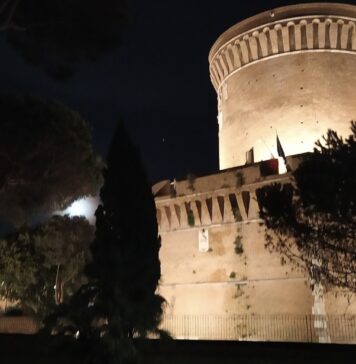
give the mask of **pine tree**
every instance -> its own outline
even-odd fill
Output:
[[[293,183],[284,185],[278,184],[269,185],[257,190],[256,194],[260,205],[260,214],[267,227],[267,245],[270,250],[279,252],[300,267],[306,268],[314,281],[322,282],[326,287],[334,286],[356,292],[356,196],[355,192],[356,172],[354,167],[356,162],[356,122],[351,122],[351,135],[345,140],[334,131],[329,130],[323,142],[318,141],[313,153],[307,154],[298,168],[293,172],[292,179]]]
[[[69,207],[73,202],[82,197],[96,194],[99,187],[102,183],[101,170],[103,166],[100,158],[93,150],[89,125],[78,113],[57,102],[44,100],[30,95],[25,96],[17,95],[0,95],[0,219],[18,228],[24,224],[31,224],[35,215],[45,215]]]

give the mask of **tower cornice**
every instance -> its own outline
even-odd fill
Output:
[[[282,7],[261,13],[236,24],[221,35],[214,44],[209,54],[210,72],[211,80],[216,90],[220,88],[221,84],[232,74],[249,64],[264,60],[273,57],[299,52],[321,51],[346,52],[356,53],[356,6],[347,4],[327,3],[313,3]]]

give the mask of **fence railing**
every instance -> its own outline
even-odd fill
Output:
[[[303,342],[348,343],[356,344],[356,316],[352,315],[330,315],[326,316],[322,315],[165,315],[160,328],[166,330],[176,339],[234,340],[259,341],[292,342]]]
[[[176,339],[224,340],[259,341],[292,342],[314,342],[356,344],[356,315],[350,315],[227,315],[165,315],[160,328],[166,330]],[[39,321],[29,317],[2,317],[0,319],[0,333],[12,333],[33,334],[37,332],[40,327]]]
[[[37,333],[41,326],[39,321],[34,318],[26,316],[0,316],[0,334],[33,334]]]

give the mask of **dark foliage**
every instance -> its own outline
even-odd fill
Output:
[[[28,313],[41,317],[49,314],[55,305],[66,301],[86,280],[83,272],[85,265],[89,262],[90,252],[89,247],[94,238],[94,227],[83,217],[54,216],[46,222],[34,228],[22,227],[19,231],[0,240],[0,288],[0,296],[12,302],[19,302],[20,307]]]
[[[101,172],[102,163],[99,157],[92,151],[90,130],[87,124],[79,114],[56,102],[46,102],[34,97],[0,96],[0,201],[0,217],[19,226],[32,218],[33,214],[50,212],[68,207],[72,202],[81,197],[95,194],[102,180]]]
[[[260,206],[260,213],[265,222],[267,229],[267,243],[268,247],[285,255],[298,264],[305,264],[313,280],[356,291],[356,195],[355,191],[356,183],[356,123],[352,121],[351,126],[352,134],[344,141],[336,132],[329,130],[323,142],[317,141],[314,153],[305,156],[301,164],[293,174],[293,184],[282,185],[278,184],[267,186],[258,190],[257,195]]]
[[[0,5],[0,19],[1,29],[6,32],[9,41],[27,61],[33,64],[43,66],[49,75],[56,79],[65,79],[71,76],[73,69],[73,61],[93,60],[113,49],[119,44],[123,26],[127,20],[126,9],[127,11],[126,0],[75,0],[1,0]]]
[[[163,298],[155,294],[160,276],[160,264],[158,256],[160,245],[154,200],[137,148],[133,146],[121,122],[114,136],[107,159],[107,167],[104,171],[104,184],[100,194],[102,203],[96,213],[96,238],[92,246],[93,261],[88,270],[89,275],[98,282],[99,292],[96,302],[103,310],[102,315],[108,318],[108,332],[119,338],[130,338],[134,335],[145,336],[148,332],[156,329],[161,317]]]
[[[110,148],[107,160],[107,166],[104,170],[104,184],[100,192],[101,202],[96,212],[96,230],[95,239],[92,245],[92,262],[86,267],[90,282],[74,296],[69,305],[60,307],[61,311],[48,319],[47,326],[61,332],[80,333],[81,342],[90,343],[91,359],[93,363],[98,357],[102,363],[128,363],[136,357],[132,338],[146,337],[149,332],[159,334],[158,326],[162,315],[163,298],[155,293],[160,277],[160,264],[158,255],[160,247],[154,199],[143,168],[137,148],[133,146],[124,128],[123,124],[119,123]]]

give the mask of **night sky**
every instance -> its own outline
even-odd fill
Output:
[[[311,1],[275,1],[199,0],[168,1],[164,0],[130,0],[130,22],[126,29],[121,46],[95,63],[78,65],[76,74],[70,81],[59,83],[48,78],[41,69],[26,64],[7,44],[4,38],[0,38],[1,67],[0,72],[0,92],[30,93],[45,98],[57,99],[80,113],[92,125],[94,148],[105,157],[117,119],[124,119],[133,139],[139,146],[151,183],[168,178],[183,178],[189,172],[198,175],[214,172],[218,169],[217,108],[215,91],[210,83],[208,65],[208,53],[213,43],[222,32],[242,19],[273,7]]]

